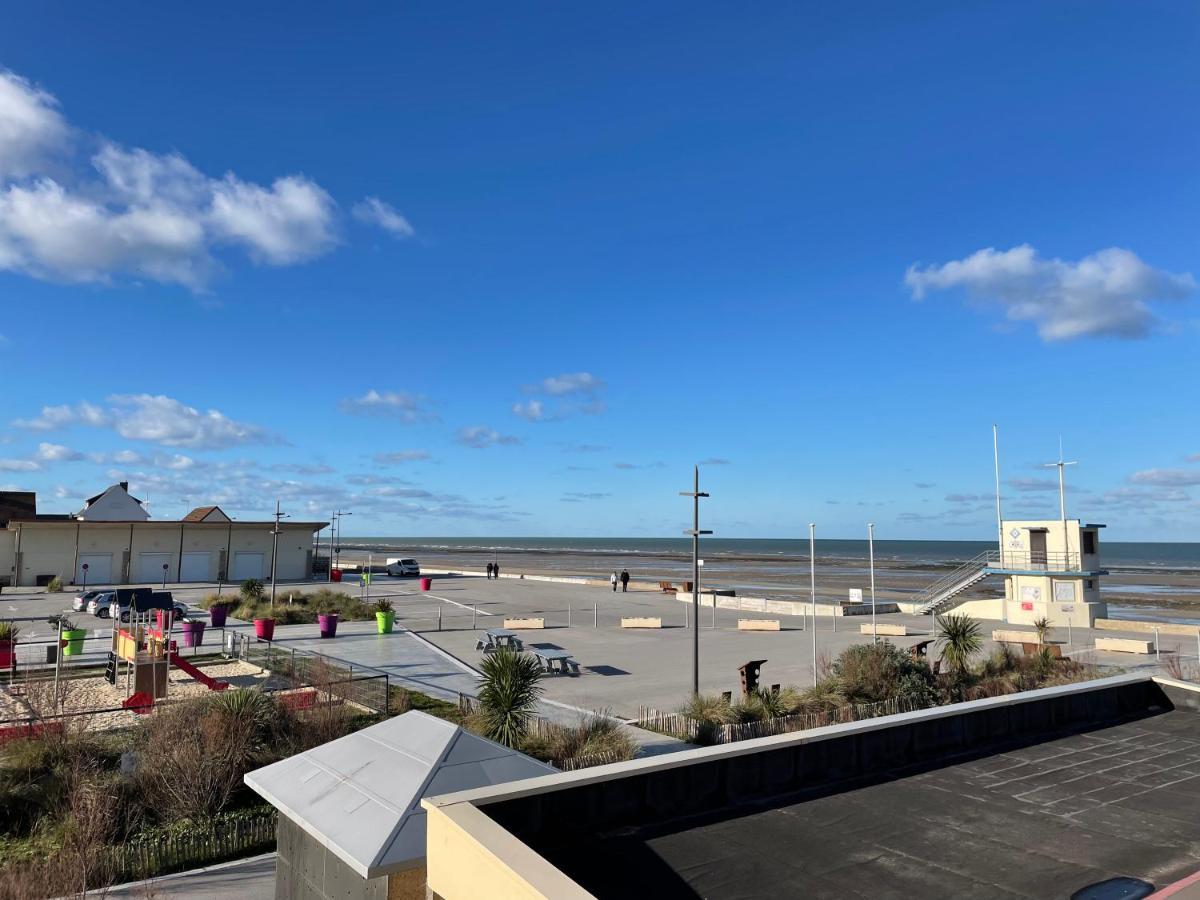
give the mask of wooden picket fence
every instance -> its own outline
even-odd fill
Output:
[[[717,725],[712,731],[713,743],[721,744],[823,727],[901,713],[923,708],[922,704],[899,699],[869,704],[848,705],[812,713],[802,713],[758,721]],[[704,723],[680,713],[668,713],[647,707],[640,707],[636,725],[689,741],[695,740]]]
[[[276,838],[276,813],[272,811],[231,821],[214,823],[211,828],[189,833],[156,835],[145,839],[135,839],[109,849],[105,864],[118,881],[137,880],[208,865],[273,849]]]

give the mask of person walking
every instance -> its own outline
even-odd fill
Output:
[[[493,562],[493,574],[494,578],[498,580],[500,577],[500,567],[498,562]]]
[[[616,592],[618,580],[617,572],[613,570],[610,576],[610,581],[611,587],[613,592]]]
[[[493,576],[493,563],[489,561],[487,564],[487,579],[491,580]]]
[[[622,592],[627,592],[627,586],[629,582],[630,578],[628,571],[625,569],[623,569],[620,575],[620,579],[622,587]]]

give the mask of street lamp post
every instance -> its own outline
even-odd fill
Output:
[[[810,602],[812,617],[812,630],[813,682],[814,688],[817,683],[817,636],[815,574],[815,524],[809,523],[810,572]]]
[[[693,632],[693,695],[699,695],[699,539],[701,535],[712,534],[712,530],[700,530],[699,525],[699,498],[708,498],[709,494],[699,491],[698,464],[694,468],[694,477],[693,490],[689,492],[680,492],[680,496],[689,496],[693,498],[693,529],[683,532],[692,537],[692,559],[693,579],[692,583],[693,603],[693,614],[691,624]]]
[[[273,539],[273,543],[271,567],[271,605],[274,609],[276,594],[276,582],[278,537],[281,532],[280,527],[280,518],[289,517],[281,512],[279,499],[277,500],[276,509],[274,516],[274,525],[272,531]]]
[[[876,619],[875,573],[873,548],[874,532],[874,523],[868,523],[869,545],[870,590],[871,594],[872,614],[872,622],[873,644],[878,642]]]

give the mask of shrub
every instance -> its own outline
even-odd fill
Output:
[[[522,752],[553,764],[561,768],[572,763],[577,765],[593,758],[602,763],[632,759],[636,753],[637,744],[619,722],[604,713],[584,717],[574,726],[543,724],[539,734],[529,734],[521,744]]]
[[[20,626],[13,622],[8,620],[0,620],[0,641],[15,641],[18,637],[21,630]]]
[[[855,645],[842,652],[832,666],[833,677],[837,680],[840,694],[850,703],[872,703],[899,699],[920,704],[933,703],[935,691],[935,680],[926,662],[886,641],[875,644]]]
[[[239,592],[243,600],[255,603],[259,602],[263,599],[265,592],[265,586],[262,580],[250,578],[244,581],[240,584]]]
[[[962,675],[968,672],[971,658],[983,646],[979,623],[966,614],[949,614],[937,617],[938,635],[938,642],[941,646],[941,658],[953,675]]]
[[[525,734],[537,702],[542,692],[540,681],[543,671],[539,663],[533,656],[506,649],[502,649],[485,657],[481,664],[482,682],[479,694],[480,708],[479,723],[483,735],[509,748],[517,748]]]
[[[380,612],[384,613],[393,611],[394,608],[391,600],[385,597],[377,598],[372,605],[375,612],[379,613]]]
[[[47,583],[46,590],[49,593],[57,593],[63,591],[63,586],[61,577],[55,576]]]

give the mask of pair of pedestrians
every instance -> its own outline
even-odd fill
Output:
[[[497,579],[500,577],[500,568],[498,562],[489,562],[487,565],[487,578],[490,580],[494,578]]]
[[[622,592],[627,592],[627,588],[630,578],[628,571],[623,568],[619,576],[614,569],[610,577],[610,582],[613,592],[616,592],[618,582],[621,584]]]

